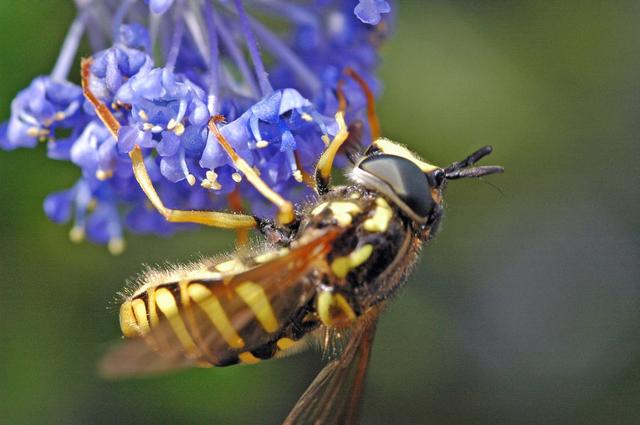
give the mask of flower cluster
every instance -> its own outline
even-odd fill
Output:
[[[264,217],[274,213],[273,209],[243,178],[206,126],[211,116],[222,114],[226,120],[219,130],[270,187],[295,202],[308,194],[301,183],[303,173],[311,173],[327,138],[338,130],[333,116],[338,109],[337,83],[344,79],[342,88],[348,101],[347,122],[366,121],[366,96],[355,82],[343,76],[346,67],[356,70],[376,92],[378,87],[374,73],[378,59],[377,50],[389,26],[384,20],[391,6],[384,0],[317,0],[295,1],[271,0],[101,0],[78,1],[78,14],[69,31],[51,75],[38,77],[12,101],[10,120],[0,125],[0,148],[7,150],[46,143],[50,158],[74,162],[81,170],[81,177],[71,189],[49,195],[44,202],[45,213],[56,223],[72,222],[71,239],[82,240],[85,236],[96,243],[107,243],[114,253],[122,250],[124,227],[134,232],[168,235],[182,226],[168,223],[153,209],[136,183],[128,154],[137,144],[142,150],[151,179],[167,207],[179,209],[226,209],[230,194],[241,195],[251,212]],[[68,81],[79,43],[85,35],[93,50],[89,88],[108,107],[121,125],[117,141],[113,138],[83,94],[79,86]],[[268,17],[269,27],[255,17]]]

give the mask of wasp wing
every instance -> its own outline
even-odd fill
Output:
[[[354,423],[357,418],[358,410],[364,386],[364,381],[373,343],[377,322],[382,306],[378,305],[359,317],[352,327],[350,337],[340,357],[332,361],[324,367],[297,402],[282,425],[349,425]]]
[[[326,256],[339,232],[333,229],[309,235],[300,243],[285,252],[263,254],[261,260],[246,268],[216,268],[183,270],[178,280],[171,282],[157,282],[128,300],[131,313],[123,317],[130,317],[130,327],[140,330],[140,336],[127,339],[106,354],[99,366],[103,376],[113,378],[158,373],[174,369],[193,366],[230,365],[238,362],[251,363],[260,359],[251,352],[278,338],[279,333],[297,311],[309,301],[315,292],[315,286],[308,276],[318,267],[322,268]]]

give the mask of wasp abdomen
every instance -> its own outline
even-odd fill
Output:
[[[123,334],[127,337],[142,337],[161,352],[174,345],[174,339],[186,356],[200,362],[219,366],[232,364],[242,361],[249,363],[258,361],[251,351],[263,345],[262,341],[269,339],[278,333],[281,326],[270,301],[264,292],[263,288],[254,282],[247,281],[229,288],[222,277],[218,280],[186,280],[147,287],[146,291],[136,295],[122,304],[120,312],[120,321]]]

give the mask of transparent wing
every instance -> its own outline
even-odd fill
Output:
[[[350,338],[341,356],[325,366],[300,398],[283,423],[283,425],[323,425],[327,424],[338,425],[351,425],[356,421],[375,332],[377,322],[382,306],[378,305],[374,307],[356,321],[352,328]]]
[[[251,363],[259,360],[251,352],[274,340],[297,312],[309,301],[315,292],[315,286],[308,276],[325,257],[339,231],[327,230],[310,237],[286,252],[266,258],[248,268],[206,276],[201,270],[188,272],[179,281],[151,286],[132,303],[131,316],[144,331],[137,337],[126,339],[105,355],[100,364],[100,371],[103,376],[113,378],[158,373],[185,367],[234,364],[238,362]]]

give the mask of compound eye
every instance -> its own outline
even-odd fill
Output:
[[[411,161],[402,157],[392,155],[382,154],[369,157],[361,161],[358,167],[364,171],[374,176],[389,186],[395,194],[415,215],[425,218],[429,215],[432,209],[434,202],[431,195],[431,186],[425,174]]]

